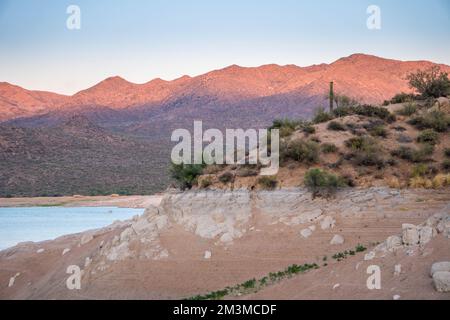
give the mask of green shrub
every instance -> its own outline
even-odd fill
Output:
[[[439,132],[443,132],[447,131],[450,124],[450,117],[444,113],[439,111],[432,111],[423,116],[416,117],[407,122],[420,130],[427,129],[433,129]]]
[[[336,145],[331,143],[325,143],[321,145],[321,149],[323,153],[334,153],[338,151],[338,149]]]
[[[427,175],[428,174],[432,173],[433,170],[428,165],[424,164],[418,164],[413,167],[411,174],[412,177],[422,177]]]
[[[411,102],[410,102],[403,106],[403,108],[396,112],[400,115],[405,116],[410,116],[416,113],[418,109],[416,104]]]
[[[317,109],[313,118],[313,123],[317,124],[320,123],[326,122],[333,119],[333,116],[326,112],[325,112],[323,108],[318,108],[320,109]]]
[[[409,102],[413,101],[415,99],[415,95],[402,92],[395,95],[390,101],[391,104],[395,104]]]
[[[170,170],[171,177],[177,181],[179,187],[184,190],[187,189],[191,189],[197,182],[197,178],[203,173],[204,165],[190,164],[181,164],[177,165],[172,163]]]
[[[354,114],[354,107],[356,106],[342,106],[334,109],[333,108],[332,115],[335,117],[343,117],[348,116]]]
[[[444,159],[443,163],[442,161],[442,166],[443,170],[448,171],[450,171],[450,159]]]
[[[224,184],[226,184],[230,182],[234,181],[234,175],[230,172],[226,172],[224,173],[218,177],[219,181],[223,183]]]
[[[344,125],[339,122],[335,121],[330,121],[327,127],[328,130],[339,131],[345,131],[346,129]]]
[[[434,66],[426,70],[419,70],[414,73],[409,74],[407,77],[410,86],[415,89],[425,98],[433,97],[434,98],[444,97],[450,94],[450,81],[447,73],[441,71],[440,66]]]
[[[444,150],[444,154],[446,157],[450,157],[450,148],[445,148]]]
[[[404,146],[400,146],[398,149],[394,150],[391,152],[392,156],[395,156],[408,161],[416,163],[421,162],[423,162],[427,160],[431,157],[434,152],[434,146],[429,144],[425,144],[427,145],[423,145],[420,149],[413,149],[409,147]]]
[[[369,132],[372,136],[381,137],[386,138],[388,134],[388,133],[385,127],[381,125],[380,125],[373,127]]]
[[[436,145],[439,141],[439,134],[435,131],[432,129],[428,129],[421,132],[418,137],[417,140],[419,143],[428,143],[434,145]]]
[[[258,179],[258,184],[262,186],[263,189],[267,190],[271,190],[275,189],[278,183],[276,177],[270,176],[263,176]]]
[[[304,179],[304,183],[307,188],[312,192],[314,198],[318,196],[328,196],[332,194],[339,188],[345,186],[345,182],[341,178],[336,175],[327,172],[317,168],[308,170],[306,173]]]
[[[200,182],[200,187],[204,189],[205,189],[212,185],[212,181],[211,178],[207,177],[203,179]]]
[[[272,125],[269,129],[269,130],[274,129],[279,129],[280,131],[280,137],[286,137],[291,135],[301,123],[301,121],[300,120],[282,119],[277,119],[275,120],[274,120]]]
[[[300,162],[307,163],[317,163],[319,155],[319,151],[318,144],[315,142],[309,141],[305,141],[300,139],[296,139],[286,143],[282,143],[280,153],[281,160],[284,161],[289,159]]]
[[[240,166],[236,172],[236,176],[240,177],[244,177],[257,176],[259,172],[259,171],[255,165],[254,169],[253,167]]]
[[[306,124],[303,128],[304,129],[302,129],[304,133],[309,134],[313,134],[317,131],[316,130],[314,126],[310,124]]]
[[[369,105],[360,105],[354,108],[354,113],[360,115],[370,117],[376,117],[390,123],[395,121],[395,115],[391,114],[386,108]]]
[[[375,143],[376,142],[372,139],[368,139],[370,138],[364,136],[360,137],[354,137],[349,139],[345,141],[345,145],[350,149],[354,151],[369,150]]]

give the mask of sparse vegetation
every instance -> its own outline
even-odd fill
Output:
[[[419,149],[414,149],[409,147],[403,146],[401,146],[395,150],[391,151],[392,156],[395,156],[405,160],[407,160],[414,163],[421,162],[425,161],[431,157],[434,151],[434,147],[433,145],[425,144]]]
[[[285,161],[289,159],[300,162],[309,164],[318,162],[319,150],[318,143],[310,141],[306,141],[299,139],[295,139],[283,144],[283,142],[280,147],[280,152],[281,160]]]
[[[316,168],[311,169],[305,174],[304,181],[305,186],[312,192],[314,198],[320,196],[327,197],[331,195],[336,192],[338,188],[346,186],[345,181],[340,177],[336,175],[320,169]]]
[[[230,172],[226,172],[218,176],[219,181],[223,183],[224,184],[226,184],[234,181],[234,175]]]
[[[263,189],[267,190],[271,190],[275,189],[278,183],[276,177],[270,176],[263,176],[258,179],[258,184],[262,186]]]
[[[383,125],[379,125],[374,127],[368,132],[373,136],[375,137],[379,137],[386,138],[388,135],[388,133],[386,129]]]
[[[191,189],[197,182],[197,178],[203,173],[204,165],[190,164],[172,164],[170,171],[171,177],[177,181],[179,187],[183,190],[187,189]]]
[[[450,148],[445,148],[444,150],[444,154],[445,156],[450,158]]]
[[[421,132],[418,137],[417,140],[419,143],[428,143],[434,145],[436,145],[439,141],[439,136],[437,132],[432,129],[428,129]]]
[[[418,70],[417,72],[409,74],[407,77],[410,87],[413,88],[425,98],[437,98],[446,96],[450,94],[450,81],[447,73],[441,71],[441,70],[438,66],[434,66],[430,68],[425,70]]]
[[[442,169],[447,172],[450,171],[450,159],[444,159],[441,166],[442,166]]]
[[[412,102],[408,102],[407,104],[403,106],[404,107],[397,112],[399,115],[406,116],[411,116],[416,113],[418,109],[417,104]]]
[[[415,95],[413,94],[411,94],[402,92],[397,94],[389,101],[388,100],[386,105],[391,104],[396,104],[400,103],[411,102],[415,99]]]
[[[333,119],[333,116],[331,115],[322,108],[318,108],[315,113],[313,119],[313,123],[317,124],[321,123],[326,122]]]
[[[438,132],[443,132],[447,131],[450,125],[450,117],[443,112],[437,111],[432,111],[423,116],[419,116],[411,119],[408,123],[414,126],[420,130],[429,129],[433,129]]]
[[[337,131],[345,131],[346,129],[346,127],[344,125],[337,121],[330,121],[327,127],[328,130]]]
[[[337,146],[335,144],[329,143],[325,143],[321,145],[321,150],[322,152],[327,154],[330,153],[336,153],[338,150]]]

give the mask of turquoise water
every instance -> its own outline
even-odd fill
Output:
[[[72,208],[60,207],[27,207],[25,208],[0,208],[0,250],[13,246],[20,242],[31,241],[35,242],[53,239],[63,235],[71,234],[107,226],[117,220],[127,220],[135,215],[142,214],[145,209],[139,209],[108,207],[76,207]]]

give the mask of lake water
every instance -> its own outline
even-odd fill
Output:
[[[145,209],[140,209],[109,207],[76,207],[72,208],[60,207],[27,207],[23,208],[0,208],[0,250],[13,246],[20,242],[29,241],[37,242],[41,241],[54,239],[61,236],[99,228],[107,226],[117,220],[125,220],[129,219],[135,215],[139,215],[143,213]]]

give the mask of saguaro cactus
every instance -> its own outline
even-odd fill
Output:
[[[334,82],[330,82],[330,89],[329,96],[330,108],[330,112],[334,111],[333,110],[334,96]]]

